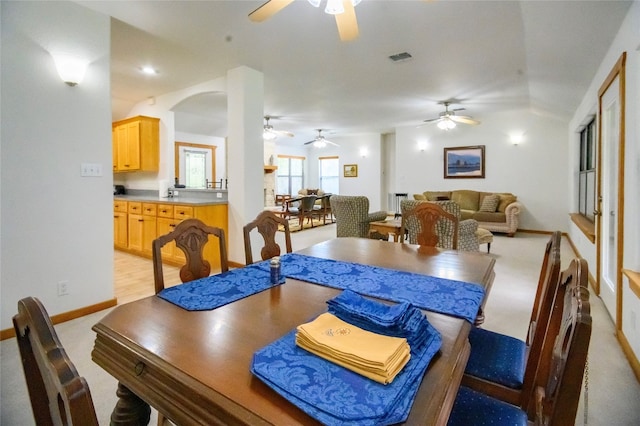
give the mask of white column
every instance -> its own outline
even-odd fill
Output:
[[[228,164],[229,233],[228,240],[230,261],[244,264],[243,226],[255,218],[264,206],[263,179],[263,143],[262,138],[264,82],[263,74],[250,68],[242,66],[228,71],[227,78],[228,138],[227,142]]]

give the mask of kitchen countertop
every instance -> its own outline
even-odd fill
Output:
[[[224,204],[224,205],[228,204],[228,200],[211,200],[193,197],[183,196],[173,197],[173,198],[148,195],[114,195],[114,200],[130,201],[151,202],[167,204],[192,205],[197,206],[215,205]]]

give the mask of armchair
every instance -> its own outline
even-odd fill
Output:
[[[336,237],[352,237],[369,238],[369,222],[380,221],[387,219],[387,211],[380,211],[369,213],[369,199],[365,196],[355,196],[333,195],[330,198],[330,203],[331,209],[336,219]]]
[[[435,201],[431,203],[437,204],[444,210],[449,213],[454,215],[459,221],[458,230],[458,250],[467,251],[479,251],[479,242],[476,233],[478,227],[478,223],[475,219],[460,220],[460,208],[458,204],[452,201]],[[412,244],[418,244],[417,237],[421,230],[419,221],[413,216],[408,214],[418,205],[430,201],[414,200],[403,200],[401,203],[401,211],[403,219],[403,225],[408,233],[408,242]],[[444,220],[439,222],[436,227],[436,232],[439,237],[438,247],[448,249],[452,249],[454,246],[453,242],[454,238],[453,231],[453,227]]]

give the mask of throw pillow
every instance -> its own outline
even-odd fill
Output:
[[[517,197],[514,196],[510,194],[502,194],[504,195],[500,195],[500,201],[497,210],[499,212],[504,213],[508,205],[516,201],[517,201]]]
[[[500,201],[500,196],[496,194],[491,195],[485,196],[480,207],[479,211],[482,212],[495,212],[497,208]]]
[[[436,201],[447,201],[451,199],[447,196],[437,196],[436,199]]]

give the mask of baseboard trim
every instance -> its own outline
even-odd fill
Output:
[[[52,316],[51,320],[54,325],[85,316],[117,305],[117,299],[115,298],[101,302],[100,303],[84,307]],[[0,330],[0,341],[3,340],[15,337],[15,330],[11,327],[10,329]]]
[[[619,343],[635,375],[637,380],[640,382],[640,362],[636,356],[627,339],[623,332],[619,329],[616,334]]]

